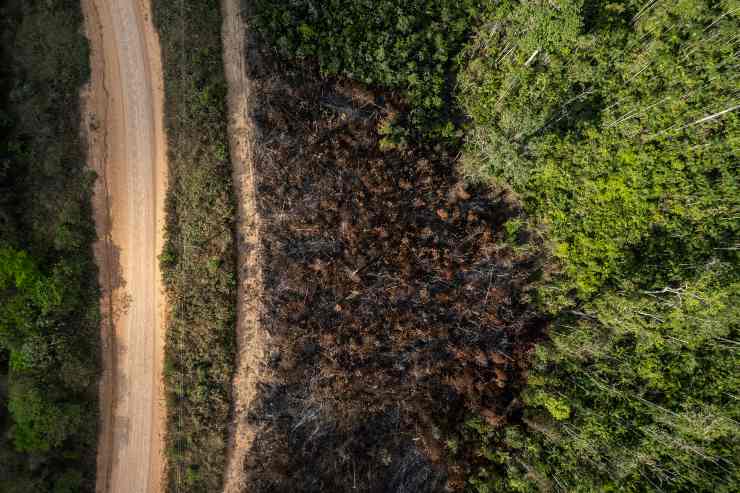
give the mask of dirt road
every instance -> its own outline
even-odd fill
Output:
[[[253,91],[247,72],[247,64],[256,62],[253,51],[248,53],[251,43],[240,0],[221,0],[223,52],[225,75],[228,85],[227,103],[229,117],[228,126],[229,142],[237,207],[238,290],[237,295],[237,365],[233,383],[234,413],[230,427],[226,469],[224,477],[224,493],[241,493],[246,489],[245,459],[258,430],[247,422],[246,416],[257,394],[257,383],[266,379],[266,369],[263,364],[268,335],[260,323],[260,315],[262,300],[261,253],[259,237],[260,223],[256,199],[254,168],[255,131],[250,112],[252,107]]]
[[[99,241],[96,245],[96,258],[100,267],[103,315],[102,332],[104,372],[101,384],[101,431],[99,439],[97,492],[102,493],[160,493],[162,480],[163,406],[162,368],[164,340],[164,302],[157,257],[163,242],[164,196],[166,184],[166,155],[163,122],[161,64],[158,39],[150,20],[149,0],[83,0],[87,31],[91,44],[92,71],[91,84],[83,96],[88,130],[89,164],[98,174],[94,202]]]

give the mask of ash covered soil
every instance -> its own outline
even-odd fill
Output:
[[[258,131],[255,164],[265,296],[262,323],[269,334],[266,379],[260,383],[256,402],[244,418],[258,431],[245,463],[248,491],[346,492],[443,491],[461,489],[466,468],[476,460],[473,451],[463,460],[449,461],[444,438],[467,417],[479,414],[496,427],[517,416],[517,393],[525,376],[528,356],[545,325],[523,301],[530,285],[540,272],[542,260],[506,246],[504,222],[520,213],[505,192],[466,184],[454,173],[454,154],[444,148],[410,147],[403,150],[381,150],[378,128],[399,109],[390,102],[393,98],[343,81],[321,79],[313,68],[282,64],[263,53],[262,61],[251,68],[258,104],[253,110]]]

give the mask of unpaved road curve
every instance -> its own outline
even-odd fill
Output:
[[[157,258],[163,243],[164,198],[166,183],[166,155],[163,122],[161,64],[158,38],[150,20],[149,0],[82,0],[86,26],[91,46],[92,74],[90,88],[83,94],[88,131],[89,164],[98,174],[94,203],[99,240],[95,248],[103,293],[102,304],[103,377],[101,383],[101,422],[98,451],[98,493],[160,493],[163,470],[163,403],[162,370],[164,339],[164,301]]]

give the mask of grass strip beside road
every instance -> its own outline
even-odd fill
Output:
[[[225,464],[231,381],[235,358],[236,259],[234,237],[234,205],[227,139],[226,91],[221,52],[221,19],[218,1],[212,0],[200,2],[170,1],[153,1],[154,19],[161,38],[165,88],[165,123],[168,134],[169,160],[169,188],[166,200],[166,240],[161,259],[162,271],[171,309],[168,320],[164,376],[168,406],[166,448],[168,466],[166,491],[213,492],[220,488]]]

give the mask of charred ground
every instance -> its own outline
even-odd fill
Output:
[[[522,384],[526,357],[545,326],[522,302],[529,284],[542,268],[539,259],[506,246],[504,222],[520,213],[504,193],[465,184],[454,172],[455,154],[442,147],[381,151],[379,129],[396,111],[391,98],[340,80],[321,78],[313,66],[283,65],[263,52],[261,63],[252,65],[259,106],[253,110],[260,134],[255,166],[260,214],[265,288],[262,321],[271,336],[270,381],[263,383],[258,403],[248,417],[260,431],[245,465],[253,491],[436,491],[461,486],[467,460],[449,465],[444,440],[447,430],[472,413],[482,414],[491,424],[500,425],[517,412],[516,390]]]

